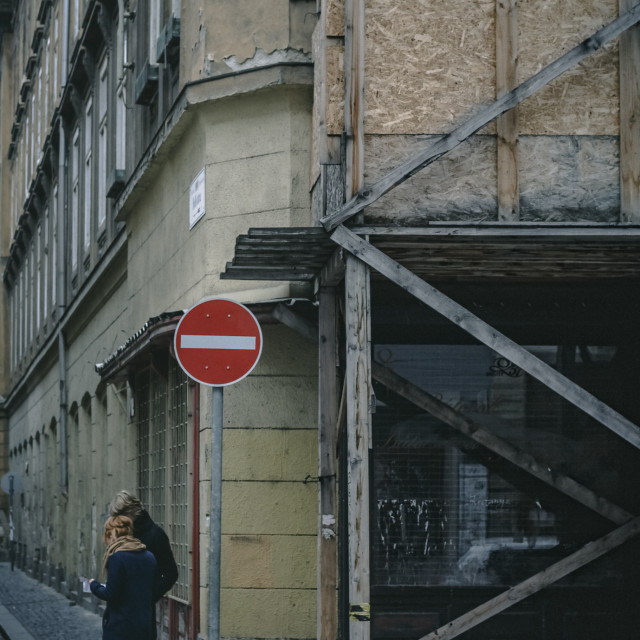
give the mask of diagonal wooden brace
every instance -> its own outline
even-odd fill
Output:
[[[541,360],[460,305],[342,225],[340,225],[331,236],[332,240],[377,271],[483,343],[512,362],[625,440],[640,450],[640,428],[585,390]]]

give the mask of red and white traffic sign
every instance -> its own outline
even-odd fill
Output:
[[[262,333],[259,323],[251,311],[243,305],[228,299],[211,299],[199,303],[187,311],[178,324],[174,336],[174,347],[176,356],[181,367],[191,378],[205,385],[218,387],[230,385],[246,377],[256,365],[260,357],[262,349]]]

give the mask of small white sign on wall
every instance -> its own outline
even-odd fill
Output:
[[[205,171],[203,168],[190,185],[189,229],[191,229],[201,217],[202,218],[205,212]]]

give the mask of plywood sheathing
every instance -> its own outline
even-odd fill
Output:
[[[323,0],[322,5],[322,10],[325,15],[326,33],[328,37],[344,37],[345,21],[344,0]]]
[[[609,136],[519,136],[519,149],[520,220],[525,221],[558,222],[604,222],[615,224],[619,221],[620,201],[619,178],[619,150],[617,137]]]
[[[327,77],[332,79],[327,84],[327,102],[326,115],[327,133],[330,135],[341,135],[344,130],[344,99],[345,83],[344,60],[344,45],[340,43],[332,43],[327,46],[326,55],[326,61]]]
[[[441,133],[449,131],[454,123],[469,115],[475,106],[493,100],[495,95],[495,0],[477,0],[473,2],[433,2],[429,0],[405,0],[399,2],[384,0],[368,0],[366,5],[365,116],[366,133]]]
[[[365,126],[367,133],[442,133],[450,130],[454,124],[471,115],[477,106],[489,102],[495,96],[495,0],[478,0],[474,2],[432,2],[428,0],[406,0],[402,2],[368,0],[366,5]],[[523,102],[519,132],[543,134],[599,134],[616,135],[618,125],[617,42],[613,42],[565,74],[539,94]],[[617,0],[521,0],[518,5],[519,83],[583,40],[617,15]],[[328,97],[337,115],[343,109],[344,93],[338,66],[327,66]],[[327,4],[332,11],[331,30],[340,33],[341,2]],[[340,120],[338,116],[332,123],[331,131],[339,130]]]
[[[522,221],[571,222],[583,221],[616,222],[619,209],[618,145],[615,136],[521,136],[519,142],[520,215]],[[486,221],[497,220],[496,140],[493,136],[477,135],[421,171],[364,210],[366,223],[383,224],[390,221],[400,225],[419,225],[431,221],[455,220]],[[366,136],[365,183],[372,184],[393,167],[399,165],[433,140],[435,136],[417,135],[395,136]]]
[[[475,136],[467,141],[392,190],[392,191],[364,210],[366,223],[382,223],[386,220],[401,225],[419,225],[430,220],[495,220],[497,215],[496,164],[496,139],[492,136]],[[373,184],[391,168],[399,165],[437,138],[429,135],[384,136],[366,136],[365,143],[365,184]]]
[[[619,129],[618,42],[615,40],[558,78],[547,87],[523,102],[519,109],[519,129],[522,134],[617,135]],[[520,83],[575,46],[618,16],[618,0],[520,0],[518,4],[519,42],[517,83]]]

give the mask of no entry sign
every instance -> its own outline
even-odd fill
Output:
[[[254,315],[244,306],[229,299],[213,299],[201,302],[187,311],[178,324],[174,337],[175,354],[181,367],[190,377],[203,384],[216,387],[226,386],[235,383],[248,375],[258,362],[262,348],[262,334],[260,326]]]

